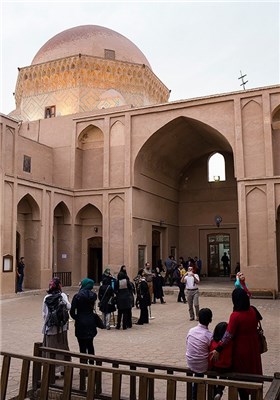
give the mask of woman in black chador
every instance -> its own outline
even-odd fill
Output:
[[[165,302],[163,298],[164,296],[163,290],[164,280],[160,272],[160,271],[159,267],[156,267],[153,271],[154,276],[153,277],[153,294],[154,298],[153,299],[153,303],[156,303],[156,299],[160,299],[161,304],[164,304]]]
[[[75,335],[78,341],[80,353],[84,353],[94,355],[95,353],[94,349],[93,340],[97,333],[97,331],[93,311],[97,297],[96,293],[92,292],[94,281],[88,278],[86,278],[81,281],[81,287],[78,293],[74,295],[71,306],[70,315],[75,321]],[[85,360],[80,362],[86,362]]]
[[[123,265],[121,268],[116,280],[115,288],[118,312],[116,329],[120,329],[122,324],[123,329],[131,328],[131,310],[132,306],[131,299],[132,284],[130,283],[129,278],[126,271],[126,267]]]
[[[151,300],[149,292],[149,288],[144,275],[144,271],[143,269],[139,271],[138,275],[142,276],[141,277],[138,285],[140,316],[139,321],[135,324],[139,325],[143,325],[145,323],[149,323],[149,319],[148,308],[151,304]]]

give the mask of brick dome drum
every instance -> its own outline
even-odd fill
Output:
[[[21,120],[28,121],[80,113],[109,108],[122,107],[139,107],[168,102],[169,90],[153,72],[147,59],[137,46],[124,36],[107,28],[91,25],[85,25],[66,30],[58,34],[45,43],[36,54],[30,66],[20,68],[15,92],[16,108],[10,115]]]

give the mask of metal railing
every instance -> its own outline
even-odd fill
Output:
[[[72,283],[71,272],[53,272],[53,277],[58,277],[60,280],[63,287],[68,286],[72,286]]]

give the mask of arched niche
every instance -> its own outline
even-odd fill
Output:
[[[273,163],[274,175],[280,175],[280,155],[279,157],[280,151],[280,104],[274,111],[272,114],[272,145],[273,159]]]
[[[71,215],[69,210],[66,204],[62,201],[56,205],[53,214],[53,272],[71,272],[73,263],[73,255],[72,236]]]
[[[76,165],[76,187],[86,189],[103,187],[103,175],[104,153],[104,135],[101,129],[93,125],[88,125],[80,134],[78,138],[78,145]]]
[[[17,245],[21,252],[20,257],[25,257],[26,271],[24,282],[24,288],[35,289],[41,287],[41,267],[40,263],[41,255],[41,234],[40,211],[39,206],[35,200],[30,194],[26,194],[18,203],[17,208],[17,239],[21,241]]]

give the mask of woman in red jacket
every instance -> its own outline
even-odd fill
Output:
[[[232,292],[233,311],[230,317],[227,329],[223,337],[215,350],[211,354],[214,361],[219,360],[219,356],[232,340],[233,343],[232,360],[232,371],[238,373],[242,373],[262,375],[262,367],[260,350],[257,329],[258,321],[262,319],[262,317],[255,307],[250,306],[250,300],[245,290],[237,288]],[[249,392],[244,389],[239,389],[240,400],[249,400]]]

